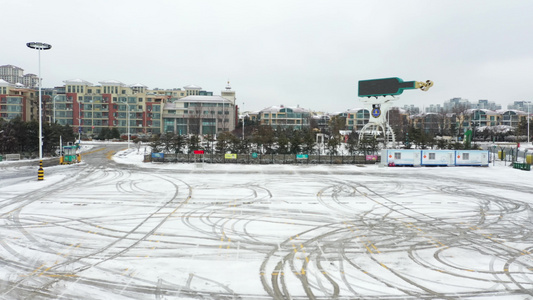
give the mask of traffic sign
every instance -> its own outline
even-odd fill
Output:
[[[372,110],[372,112],[371,113],[374,118],[378,118],[380,117],[381,113],[380,105],[378,104],[374,104]]]

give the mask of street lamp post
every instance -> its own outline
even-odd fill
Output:
[[[82,108],[81,104],[83,103],[81,100],[77,99],[78,103],[78,110],[79,114],[78,119],[78,145],[82,146],[81,145],[81,141],[82,123]]]
[[[57,122],[56,121],[56,106],[55,102],[57,97],[59,97],[59,95],[55,95],[53,98],[53,123]]]
[[[528,103],[527,108],[528,106],[527,115],[527,142],[529,146],[530,140],[530,109],[531,101],[528,101],[524,103]]]
[[[44,173],[42,159],[43,159],[42,150],[43,146],[42,125],[42,93],[41,88],[42,84],[41,71],[40,54],[41,50],[49,50],[52,46],[48,44],[40,42],[30,42],[25,45],[30,48],[38,50],[38,55],[39,89],[39,161],[38,180],[44,180]]]
[[[245,118],[244,109],[242,109],[242,138],[244,142],[245,136],[245,125],[244,121],[245,123]],[[243,101],[243,105],[244,107],[244,103]]]
[[[130,113],[130,108],[129,103],[126,102],[127,112],[127,140],[128,150],[130,147],[130,121],[129,117]]]

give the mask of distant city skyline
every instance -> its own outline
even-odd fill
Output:
[[[527,111],[527,101],[517,101],[504,105],[485,99],[473,100],[460,97],[455,97],[438,103],[431,103],[419,106],[414,104],[394,105],[395,106],[413,112],[420,112],[424,113],[435,112],[442,110],[450,111],[450,108],[460,103],[467,103],[467,107],[470,108],[497,110],[513,109]],[[5,80],[12,84],[23,84],[28,87],[36,87],[38,82],[36,74],[31,73],[25,73],[23,68],[9,64],[0,65],[0,78]],[[73,79],[63,80],[63,84],[52,87],[43,87],[50,89],[63,86],[68,82],[72,80],[83,81],[98,87],[104,81],[100,80],[95,83],[79,78]],[[163,88],[159,89],[183,89],[189,87],[196,87],[202,90],[202,86],[194,85],[184,85],[179,87]],[[113,79],[110,81],[116,81],[124,84],[128,86],[143,85],[142,83],[126,83]],[[355,106],[344,110],[347,111],[354,108],[361,108],[364,106]],[[338,113],[341,111],[332,111],[326,110],[325,113]],[[258,109],[249,109],[253,111],[258,111],[267,107],[263,107]],[[149,89],[158,89],[157,87],[146,87]],[[213,95],[213,91],[207,91],[206,93]],[[226,89],[230,84],[229,80],[226,84]],[[311,106],[306,108],[316,111]],[[14,70],[6,72],[5,68]],[[291,105],[294,107],[298,107],[299,105]],[[20,79],[12,80],[17,77]],[[17,76],[12,75],[17,74]]]

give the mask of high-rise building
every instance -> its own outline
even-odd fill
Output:
[[[510,104],[506,107],[510,110],[518,110],[520,111],[533,113],[533,101],[514,101],[514,103],[512,104]],[[529,105],[529,109],[528,107]]]
[[[21,83],[23,83],[24,70],[21,68],[11,65],[4,65],[0,66],[0,79],[2,79],[12,84]]]
[[[443,107],[445,112],[460,112],[471,108],[471,104],[468,99],[463,99],[459,97],[456,97],[444,102]]]
[[[493,101],[485,100],[478,100],[478,102],[479,103],[471,105],[474,106],[471,108],[484,109],[491,110],[496,111],[494,110],[499,110],[503,107],[502,106],[497,104]]]
[[[38,88],[39,86],[39,78],[37,75],[29,73],[30,74],[24,74],[22,78],[22,82],[21,82],[25,87],[32,88]]]

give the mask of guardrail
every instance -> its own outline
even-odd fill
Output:
[[[179,163],[196,163],[200,162],[209,163],[222,163],[245,164],[373,164],[381,162],[379,157],[375,160],[367,160],[366,155],[309,155],[303,160],[300,155],[290,154],[259,154],[255,155],[249,154],[236,154],[235,158],[229,159],[225,157],[225,154],[188,154],[162,153],[157,155],[145,155],[143,162]]]
[[[15,160],[20,160],[21,158],[20,154],[4,154],[6,155],[4,157],[6,161]]]

